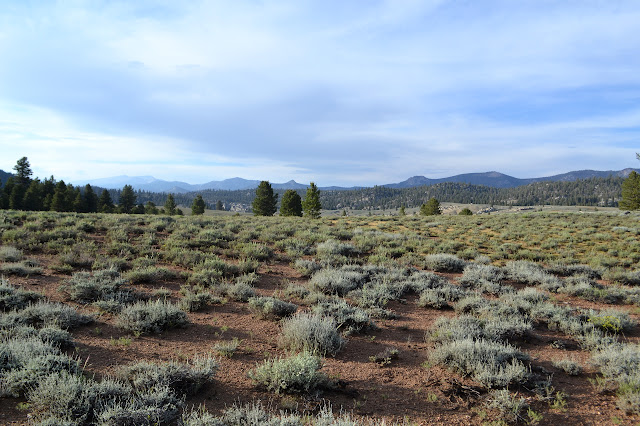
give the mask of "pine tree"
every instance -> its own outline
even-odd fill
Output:
[[[280,212],[280,216],[295,216],[302,217],[302,203],[300,195],[295,191],[290,189],[286,191],[283,195],[281,203]]]
[[[159,214],[159,210],[156,205],[156,204],[151,201],[147,201],[147,202],[144,208],[144,213],[147,214],[151,215],[155,215]]]
[[[16,172],[16,182],[17,184],[25,186],[29,184],[31,179],[32,171],[27,157],[23,157],[18,160],[16,164],[13,168]]]
[[[84,194],[83,194],[86,212],[93,213],[98,211],[98,197],[90,184],[86,184],[84,190]]]
[[[191,214],[194,215],[200,215],[204,214],[206,206],[205,202],[200,194],[199,193],[193,201],[191,208],[192,212]]]
[[[439,201],[435,198],[431,198],[427,203],[422,205],[420,209],[420,214],[423,215],[427,216],[432,215],[440,215],[441,213],[440,205]]]
[[[85,201],[79,189],[73,192],[75,192],[75,198],[73,204],[73,211],[80,213],[86,212],[86,206]]]
[[[619,208],[625,210],[636,210],[640,209],[640,176],[636,171],[632,171],[627,178],[622,184],[622,198],[619,204]]]
[[[400,208],[398,213],[400,217],[401,216],[405,216],[406,214],[405,207],[403,203]]]
[[[136,196],[131,185],[125,185],[122,190],[120,194],[119,201],[119,207],[122,213],[131,213],[136,205]]]
[[[321,214],[321,205],[319,196],[320,192],[314,182],[311,182],[309,187],[307,190],[305,198],[302,205],[304,211],[304,215],[313,219],[319,218]]]
[[[39,211],[43,209],[42,202],[42,194],[41,190],[43,186],[39,179],[35,179],[31,181],[24,195],[23,200],[23,209],[31,211]]]
[[[50,210],[60,212],[69,211],[71,207],[68,202],[67,185],[61,180],[56,184],[54,194],[51,201]]]
[[[167,197],[164,207],[164,214],[169,215],[177,215],[176,206],[177,208],[173,194],[169,193]]]
[[[224,211],[224,207],[223,204],[221,200],[218,200],[216,204],[216,210],[222,211],[223,209]]]
[[[268,181],[261,181],[256,191],[256,196],[252,203],[252,209],[255,216],[272,216],[277,210],[277,204],[278,194],[274,194],[272,187]]]
[[[102,213],[112,213],[115,207],[110,194],[108,190],[104,189],[101,194],[98,200],[98,211]]]
[[[473,215],[473,212],[468,208],[464,208],[457,214],[460,215]]]

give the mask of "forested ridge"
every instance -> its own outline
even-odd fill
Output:
[[[522,206],[541,205],[575,205],[616,207],[621,198],[624,178],[611,176],[606,178],[596,177],[574,181],[538,182],[511,188],[496,188],[487,186],[448,182],[409,188],[397,189],[380,186],[350,190],[320,190],[321,207],[328,210],[345,209],[366,210],[390,209],[418,207],[433,198],[443,202]],[[135,191],[127,184],[123,190],[72,186],[51,177],[42,181],[30,177],[32,171],[25,156],[16,167],[17,174],[8,178],[0,188],[0,207],[21,210],[46,210],[87,212],[102,211],[145,213],[158,213],[156,207],[166,204],[170,194],[145,191]],[[226,210],[249,211],[256,194],[256,189],[239,190],[205,190],[180,194],[171,194],[177,205],[189,206],[199,194],[208,208],[222,208]],[[281,201],[285,189],[275,189],[274,193]],[[305,196],[306,189],[300,189],[296,191],[301,197]],[[127,195],[124,203],[122,197],[123,192]]]
[[[442,202],[506,205],[560,205],[617,206],[621,196],[621,185],[625,178],[609,177],[607,178],[593,178],[568,182],[540,182],[513,188],[498,188],[460,183],[441,183],[433,185],[402,189],[396,189],[379,186],[354,190],[323,190],[319,193],[323,209],[394,209],[403,205],[407,207],[418,207],[431,198],[436,198]],[[182,194],[174,194],[177,203],[181,205],[189,205],[197,194],[201,194],[207,204],[214,205],[221,200],[227,209],[231,204],[250,205],[255,196],[255,189],[234,191],[218,190],[207,190]],[[143,203],[150,200],[160,206],[166,198],[166,194],[141,191],[137,191],[138,201]],[[281,198],[286,190],[274,190]],[[117,199],[118,190],[112,190],[114,199]],[[305,190],[296,190],[301,196],[305,196]]]

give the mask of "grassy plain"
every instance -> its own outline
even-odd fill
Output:
[[[23,424],[126,424],[126,418],[137,424],[242,424],[252,417],[259,424],[365,424],[379,422],[410,424],[637,424],[640,419],[640,269],[640,215],[612,210],[552,211],[536,208],[522,211],[463,216],[331,215],[315,220],[211,213],[203,217],[176,217],[0,211],[0,422]]]

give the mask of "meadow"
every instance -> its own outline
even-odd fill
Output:
[[[467,216],[328,216],[318,219],[221,215],[192,217],[0,211],[0,423],[51,425],[94,424],[98,425],[159,424],[210,425],[270,424],[275,425],[446,424],[638,424],[640,420],[640,214],[590,209],[586,211],[527,211]]]

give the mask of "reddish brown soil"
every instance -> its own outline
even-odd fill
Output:
[[[339,379],[342,386],[339,390],[308,396],[279,396],[258,390],[247,376],[247,371],[266,358],[287,355],[278,345],[279,327],[277,322],[257,319],[245,304],[231,301],[223,305],[209,306],[201,311],[187,314],[191,323],[184,328],[167,331],[159,335],[132,336],[116,327],[112,315],[99,315],[95,323],[72,331],[77,345],[75,353],[86,365],[86,372],[99,378],[113,373],[117,367],[138,360],[180,360],[212,351],[212,346],[217,342],[238,338],[241,342],[239,349],[231,358],[222,358],[216,379],[197,396],[187,399],[187,406],[204,404],[209,411],[217,414],[233,403],[259,400],[277,410],[295,407],[299,410],[312,412],[326,402],[330,402],[335,411],[344,410],[358,417],[384,418],[388,421],[408,421],[414,424],[481,424],[492,419],[485,416],[481,398],[487,393],[475,383],[440,367],[425,364],[432,346],[424,340],[425,333],[439,316],[454,315],[454,311],[419,308],[411,296],[405,303],[394,302],[388,307],[397,314],[397,319],[376,321],[380,329],[361,335],[349,336],[347,346],[334,358],[327,358],[324,369],[332,378]],[[590,365],[588,353],[581,351],[567,336],[539,327],[530,336],[515,343],[531,356],[533,369],[543,368],[553,375],[553,386],[567,395],[566,408],[551,409],[545,401],[536,400],[531,392],[521,388],[520,394],[527,398],[533,409],[544,416],[540,424],[581,425],[637,424],[640,417],[627,415],[616,408],[614,395],[599,394],[588,381],[597,374]],[[303,285],[305,280],[283,260],[261,266],[259,282],[254,286],[260,294],[271,295],[292,280]],[[9,277],[12,284],[44,293],[53,301],[63,301],[57,288],[68,277],[46,270],[44,275],[26,278]],[[16,408],[24,399],[0,398],[0,424],[28,424],[27,413]],[[552,366],[552,360],[572,357],[584,367],[586,372],[574,378]],[[161,287],[171,289],[173,302],[178,300],[181,281],[136,285],[137,289],[149,292]],[[369,359],[388,347],[399,349],[399,358],[386,365],[378,365]],[[558,302],[579,306],[601,308],[605,306],[563,296]],[[566,349],[554,349],[549,343],[561,339],[568,343]],[[39,256],[39,261],[46,265],[53,261],[48,256]],[[96,313],[94,308],[76,306],[81,312]],[[630,341],[639,341],[636,331],[627,337]]]

